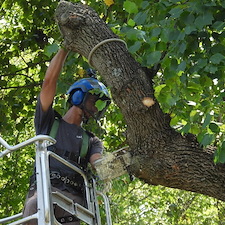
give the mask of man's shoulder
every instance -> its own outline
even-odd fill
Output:
[[[84,133],[85,131],[87,135],[91,138],[95,137],[97,136],[93,135],[95,134],[87,130],[83,129],[84,131]]]

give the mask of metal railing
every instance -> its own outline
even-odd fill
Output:
[[[107,225],[112,225],[109,203],[107,196],[100,192],[96,190],[96,186],[95,181],[93,177],[90,183],[85,173],[79,168],[75,166],[51,151],[47,151],[47,147],[52,144],[56,143],[56,140],[49,136],[45,135],[38,135],[32,138],[14,146],[10,146],[7,142],[0,137],[0,142],[6,149],[0,153],[0,158],[4,156],[9,153],[13,152],[21,148],[34,143],[36,144],[36,154],[35,158],[36,168],[37,194],[37,211],[36,213],[25,218],[19,219],[22,217],[22,213],[16,214],[16,215],[0,219],[0,224],[1,224],[16,220],[15,222],[11,222],[10,225],[15,225],[24,223],[33,219],[37,219],[37,225],[46,225],[61,224],[55,219],[53,207],[53,204],[56,204],[63,209],[67,211],[81,220],[91,225],[101,225],[101,221],[98,203],[97,199],[97,195],[101,196],[104,200],[105,211],[107,223]],[[58,192],[52,192],[51,188],[49,170],[49,156],[54,157],[54,158],[81,175],[84,181],[85,190],[87,206],[86,208],[73,201],[62,194]]]

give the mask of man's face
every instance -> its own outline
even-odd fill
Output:
[[[90,93],[87,97],[86,101],[85,99],[85,103],[84,112],[86,117],[89,118],[97,113],[98,111],[97,106],[96,108],[95,104],[98,99],[99,98],[95,95],[92,95]]]

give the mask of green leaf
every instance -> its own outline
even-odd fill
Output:
[[[195,18],[195,16],[191,13],[192,14],[188,13],[187,13],[182,17],[183,19],[183,21],[187,27],[188,26],[193,25]]]
[[[99,97],[103,97],[104,95],[104,93],[99,89],[95,88],[91,90],[88,92],[94,95],[99,95]]]
[[[185,51],[187,47],[187,45],[184,41],[183,43],[181,43],[179,48],[179,52],[183,54]]]
[[[128,25],[132,27],[135,26],[135,21],[133,19],[129,19],[128,21]]]
[[[107,102],[102,100],[98,99],[95,104],[96,108],[97,106],[98,111],[102,111],[106,106]]]
[[[51,45],[46,46],[44,50],[44,54],[49,57],[53,55],[53,53],[56,53],[57,52],[59,48],[57,44],[55,43],[54,43]]]
[[[215,133],[219,133],[220,132],[220,128],[219,127],[216,123],[210,123],[209,126],[210,130]]]
[[[202,126],[203,129],[207,127],[205,126],[208,126],[211,120],[212,116],[208,113],[205,118],[204,122]]]
[[[143,12],[139,12],[134,18],[134,20],[137,25],[141,25],[145,23],[145,19],[146,20],[148,16],[147,13]]]
[[[130,47],[129,48],[129,52],[133,53],[137,52],[140,48],[141,46],[141,42],[140,41],[136,41],[135,44]]]
[[[170,122],[170,126],[174,126],[177,125],[178,121],[179,123],[180,118],[178,116],[174,116],[174,118],[173,116]]]
[[[154,64],[159,62],[161,57],[161,52],[160,51],[157,51],[153,52],[147,55],[147,64],[150,65]]]
[[[152,36],[157,37],[158,37],[158,36],[161,32],[161,28],[159,27],[157,27],[153,29],[152,29],[151,33],[152,31]]]
[[[202,68],[206,66],[208,62],[208,59],[199,59],[197,63],[198,67]]]
[[[222,143],[218,148],[215,154],[216,155],[215,159],[216,157],[216,163],[220,162],[221,163],[225,163],[225,141],[222,142]]]
[[[138,9],[137,5],[133,2],[126,0],[123,5],[126,11],[131,14],[134,13],[138,13]]]
[[[192,110],[190,113],[190,121],[193,122],[197,121],[199,117],[199,114],[197,110]]]
[[[142,8],[145,9],[149,6],[149,2],[147,1],[143,1],[141,5]]]
[[[176,18],[180,17],[181,13],[183,13],[184,9],[183,11],[183,8],[177,7],[175,7],[169,11],[169,15],[170,14],[172,18]]]
[[[185,34],[189,35],[190,34],[195,31],[196,31],[196,27],[192,25],[188,26],[186,26],[185,29]]]
[[[216,66],[212,66],[214,65],[211,64],[207,65],[204,69],[204,70],[213,74],[217,72],[218,71],[218,67]]]
[[[212,83],[212,79],[207,76],[201,76],[199,80],[201,85],[204,87],[208,87],[211,86],[213,82]]]
[[[225,151],[225,141],[223,141],[221,145],[221,150],[224,151]]]
[[[185,71],[186,66],[186,62],[184,61],[180,63],[177,68],[177,72],[181,71]]]
[[[166,88],[166,84],[161,84],[163,85],[156,86],[155,89],[155,96],[158,97],[161,91],[165,86]]]
[[[168,38],[171,32],[171,29],[170,29],[166,27],[165,28],[161,30],[161,40],[164,42],[168,42],[169,40],[169,38]]]
[[[121,28],[121,32],[125,34],[128,39],[133,40],[145,40],[146,38],[145,39],[146,33],[144,31],[132,28],[133,27],[127,27],[122,29]]]
[[[168,37],[170,41],[177,40],[179,39],[180,31],[178,30],[173,29],[175,30],[171,30],[169,34],[169,37]]]
[[[203,145],[205,147],[210,144],[211,144],[214,139],[215,136],[212,134],[206,133],[203,137],[202,142],[201,140],[201,145]]]
[[[223,62],[225,58],[221,53],[217,53],[215,54],[210,57],[210,61],[214,64],[218,64],[222,62],[222,60]]]
[[[198,92],[202,90],[202,86],[199,84],[192,81],[193,82],[189,82],[188,87],[187,86],[188,90],[193,91],[198,91]]]
[[[212,14],[209,12],[205,12],[204,14],[197,17],[194,23],[199,29],[202,29],[204,26],[212,24],[213,18]]]
[[[218,31],[221,31],[225,26],[225,22],[221,21],[217,21],[211,26]]]
[[[165,97],[166,103],[170,106],[176,105],[175,104],[177,100],[176,96],[171,95],[173,94],[167,93],[166,98]]]
[[[201,130],[197,124],[193,124],[190,129],[190,132],[195,135],[199,134],[201,131]]]
[[[190,127],[190,123],[187,123],[181,130],[182,133],[188,133],[190,129],[191,125]]]

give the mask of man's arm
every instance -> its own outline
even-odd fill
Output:
[[[42,107],[42,109],[44,112],[48,110],[49,106],[52,104],[54,97],[56,93],[57,81],[63,66],[66,58],[69,52],[63,49],[60,49],[51,61],[49,66],[46,72],[44,80],[40,94],[40,99]]]
[[[100,153],[96,153],[94,154],[90,157],[90,161],[89,159],[91,165],[94,170],[95,168],[95,162],[100,159],[102,158],[102,154]]]

